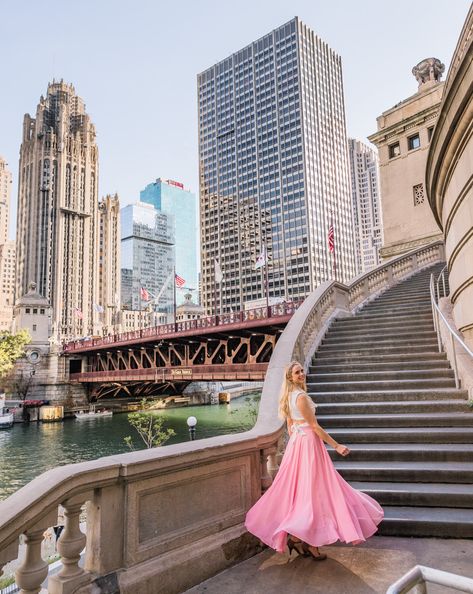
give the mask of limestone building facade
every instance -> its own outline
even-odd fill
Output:
[[[357,272],[366,272],[380,263],[379,251],[382,244],[382,224],[379,179],[379,163],[377,153],[365,144],[355,139],[348,139],[352,192],[355,245],[357,260]]]
[[[473,8],[470,9],[454,53],[446,84],[437,124],[432,137],[427,161],[426,178],[427,193],[432,212],[444,235],[450,287],[450,298],[455,325],[462,333],[469,347],[473,350]]]
[[[7,331],[11,330],[13,315],[13,310],[15,283],[15,275],[16,249],[15,242],[8,239],[8,233],[10,213],[12,174],[5,160],[0,155],[0,331]]]
[[[17,232],[16,300],[25,295],[31,282],[36,283],[38,293],[49,301],[52,308],[52,332],[58,342],[69,338],[96,334],[98,330],[93,304],[98,302],[98,151],[95,139],[95,127],[86,111],[84,103],[70,83],[52,81],[48,86],[46,96],[40,98],[35,117],[24,115],[23,136],[20,151]]]
[[[98,264],[99,268],[98,303],[94,304],[94,311],[98,318],[101,335],[115,334],[119,321],[118,316],[120,309],[121,275],[120,268],[120,207],[119,198],[116,194],[106,196],[100,200],[98,207],[99,221],[99,257]]]
[[[11,330],[13,318],[13,309],[14,301],[15,281],[16,243],[13,239],[0,244],[0,331]]]
[[[12,175],[5,160],[0,155],[0,244],[4,244],[8,238],[8,233],[10,210]]]
[[[302,299],[323,282],[334,277],[347,282],[356,272],[353,239],[353,225],[341,61],[340,57],[307,26],[296,17],[290,21],[199,74],[198,85],[202,298],[206,311],[228,312],[243,309],[246,302],[266,298],[266,284],[269,298]],[[328,245],[328,231],[334,224],[336,268]],[[254,266],[259,257],[268,261],[267,276]],[[220,282],[215,283],[220,276],[216,260],[223,274]]]
[[[380,253],[383,260],[403,253],[417,246],[442,238],[441,232],[428,204],[424,179],[428,150],[440,108],[444,84],[440,79],[445,67],[437,58],[427,58],[412,69],[418,83],[418,92],[382,113],[377,119],[377,132],[368,137],[377,147],[379,152],[382,217],[384,240]]]

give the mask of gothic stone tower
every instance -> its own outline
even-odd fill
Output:
[[[93,303],[98,301],[98,203],[98,151],[95,141],[95,128],[85,110],[85,105],[72,85],[54,81],[48,85],[46,98],[41,96],[35,119],[27,113],[24,118],[22,144],[20,149],[17,238],[16,300],[27,292],[30,283],[35,281],[38,293],[47,299],[52,307],[52,338],[58,341],[76,336],[90,335],[96,332],[97,316],[94,316]]]

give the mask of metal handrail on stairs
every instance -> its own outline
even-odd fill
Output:
[[[452,327],[440,309],[437,302],[439,293],[438,278],[435,286],[434,275],[432,272],[430,280],[430,294],[434,325],[437,336],[438,346],[439,352],[442,352],[443,348],[440,329],[440,319],[442,320],[449,333],[452,347],[452,363],[454,372],[456,389],[460,388],[460,380],[458,372],[456,342],[458,342],[461,346],[470,356],[473,361],[473,352],[465,343],[458,333],[456,329]],[[445,277],[443,276],[443,280],[444,296],[445,294]],[[439,275],[445,275],[444,274],[446,266],[444,267]],[[437,300],[436,297],[436,287],[437,289]]]
[[[443,586],[467,593],[473,594],[473,579],[456,574],[419,565],[418,564],[387,589],[386,594],[406,594],[417,586],[417,594],[427,594],[426,584],[430,583]]]
[[[443,296],[444,297],[448,296],[447,295],[446,286],[445,271],[446,271],[448,267],[447,263],[442,269],[440,272],[436,282],[436,288],[437,302],[439,301],[440,297],[440,280],[442,280]]]

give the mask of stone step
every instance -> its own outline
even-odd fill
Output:
[[[334,324],[329,328],[328,336],[333,337],[348,336],[346,337],[357,336],[361,334],[379,335],[403,333],[419,333],[434,332],[434,325],[429,321],[422,323],[415,323],[406,325],[406,323],[393,324],[389,325],[385,323],[376,325],[360,324],[357,326],[338,325]]]
[[[407,366],[405,362],[358,362],[354,361],[349,364],[345,363],[339,363],[337,358],[332,362],[327,362],[322,359],[317,361],[317,364],[309,366],[309,374],[320,373],[337,373],[341,371],[352,372],[372,371],[387,372],[392,372],[398,370],[405,370],[405,369],[422,371],[437,370],[441,369],[450,370],[450,366],[448,360],[429,360],[409,361]]]
[[[350,444],[346,444],[350,449],[350,454],[345,460],[349,462],[356,462],[383,461],[388,464],[392,461],[401,462],[469,462],[473,461],[473,444],[454,444],[424,443],[420,444],[416,443],[388,443]],[[327,450],[332,460],[340,461],[340,456],[336,453],[334,449],[327,446]]]
[[[334,428],[330,429],[330,435],[340,443],[440,443],[473,443],[473,428],[469,427],[392,427],[362,428],[354,427],[346,428]]]
[[[338,415],[317,415],[318,421],[323,428],[330,433],[333,428],[396,428],[409,427],[413,428],[456,427],[464,427],[473,428],[473,413],[469,412],[453,413],[428,413],[390,414],[380,415],[358,414],[340,416]]]
[[[386,380],[348,381],[347,382],[341,381],[320,382],[316,383],[312,382],[307,382],[307,388],[312,393],[333,391],[338,392],[365,391],[369,390],[378,391],[383,391],[408,389],[435,389],[443,387],[455,388],[455,381],[451,378],[433,378],[429,379],[410,379]]]
[[[424,379],[443,378],[454,378],[454,370],[446,368],[434,368],[423,370],[407,369],[405,368],[397,370],[381,370],[351,371],[347,370],[336,373],[324,373],[322,369],[317,368],[316,373],[308,373],[306,382],[311,383],[338,382],[359,381],[384,380]]]
[[[466,400],[468,393],[466,390],[459,390],[455,388],[443,388],[445,389],[413,390],[402,390],[374,391],[368,390],[364,391],[342,392],[313,392],[308,390],[309,396],[317,403],[337,403],[366,402],[378,402],[411,401],[454,400],[459,399]]]
[[[350,481],[351,486],[371,496],[383,506],[401,506],[461,508],[471,509],[473,502],[473,484],[443,483],[403,483]]]
[[[404,331],[408,330],[413,332],[420,331],[433,331],[434,327],[431,320],[408,322],[400,320],[400,322],[390,323],[384,322],[368,323],[358,322],[355,324],[340,324],[336,323],[331,325],[328,334],[333,335],[345,334],[348,335],[355,335],[361,333],[375,333],[373,334],[394,333],[397,331]]]
[[[405,363],[407,368],[410,362],[422,359],[422,361],[431,361],[435,362],[439,360],[446,361],[446,353],[435,351],[426,352],[383,354],[373,357],[370,353],[365,355],[361,354],[353,362],[353,356],[347,356],[343,353],[338,353],[331,351],[324,353],[317,351],[312,360],[312,364],[316,366],[320,363],[328,364],[337,363],[360,363],[373,361],[373,363]]]
[[[419,462],[375,461],[351,462],[343,460],[334,462],[335,467],[345,480],[350,481],[403,482],[424,483],[435,482],[465,484],[473,483],[473,462],[455,462],[451,461],[445,462],[429,462],[423,461]]]
[[[384,304],[391,304],[395,305],[400,304],[411,304],[416,305],[420,303],[430,303],[430,294],[423,293],[419,295],[384,295],[379,297],[371,302],[371,304],[375,305]]]
[[[388,536],[444,537],[455,538],[473,538],[473,509],[457,508],[454,509],[441,507],[434,508],[424,507],[385,506],[385,517],[377,534]]]
[[[348,343],[358,343],[366,342],[371,343],[372,340],[383,343],[391,341],[397,341],[405,340],[409,341],[422,339],[436,341],[437,335],[433,329],[423,330],[415,330],[407,329],[404,331],[384,330],[384,332],[368,330],[348,333],[344,332],[335,332],[330,330],[323,340],[323,344]]]
[[[373,313],[366,312],[362,310],[353,317],[341,318],[337,318],[337,322],[346,323],[360,323],[360,322],[369,324],[383,322],[383,323],[390,322],[394,320],[399,321],[404,321],[407,323],[418,320],[428,320],[432,321],[432,311],[430,307],[423,312],[416,311],[400,314],[399,312],[395,315],[391,312],[385,313],[381,312]]]
[[[320,402],[314,401],[318,404],[317,415],[362,415],[360,414],[374,415],[419,413],[423,413],[427,410],[431,413],[447,413],[460,412],[469,413],[470,411],[466,399],[439,400],[399,401],[373,402],[342,402],[338,403]]]
[[[383,306],[377,306],[374,304],[368,304],[356,314],[357,316],[364,317],[384,315],[392,316],[396,314],[403,315],[412,314],[423,315],[431,312],[431,305],[429,303],[425,305],[421,305]]]
[[[438,345],[437,340],[415,339],[397,341],[393,339],[385,341],[377,340],[374,346],[368,346],[361,344],[346,342],[323,344],[319,347],[319,353],[328,352],[356,353],[360,354],[365,353],[370,353],[373,355],[385,353],[403,353],[407,351],[419,353],[425,351],[433,351],[438,349]]]
[[[398,313],[406,313],[411,312],[422,313],[426,313],[430,310],[431,312],[431,306],[430,301],[422,302],[414,304],[383,304],[371,303],[368,305],[361,311],[366,314],[371,314],[388,313],[392,315]]]

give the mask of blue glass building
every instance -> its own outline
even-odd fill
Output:
[[[158,210],[172,215],[174,222],[175,256],[176,273],[185,280],[185,287],[195,289],[194,297],[197,297],[198,289],[198,260],[196,195],[184,188],[183,184],[172,180],[164,180],[159,178],[154,182],[149,184],[140,193],[141,202],[151,204]],[[184,303],[186,290],[176,288],[176,300],[178,305]]]

